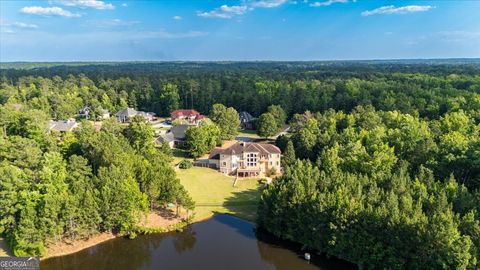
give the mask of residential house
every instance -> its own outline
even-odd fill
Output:
[[[79,110],[79,116],[84,118],[89,119],[90,113],[91,113],[91,109],[89,106],[85,106]],[[110,118],[110,112],[106,109],[102,109],[101,112],[101,114],[97,116],[98,118],[98,116],[102,119],[106,119]]]
[[[174,125],[170,130],[165,133],[160,135],[155,141],[155,145],[159,145],[163,143],[168,143],[171,148],[177,147],[181,147],[185,146],[186,141],[185,140],[185,136],[186,130],[192,125]]]
[[[102,119],[106,119],[110,118],[110,113],[108,109],[102,109],[102,113],[101,115]]]
[[[241,128],[248,129],[252,129],[254,128],[253,124],[254,120],[254,117],[249,113],[245,111],[243,111],[239,113],[240,123]]]
[[[155,119],[155,114],[151,112],[136,111],[135,109],[131,108],[125,108],[116,113],[116,117],[119,122],[124,123],[131,122],[132,118],[137,115],[142,115],[147,121],[151,121]]]
[[[240,177],[248,177],[265,175],[269,176],[272,171],[276,174],[281,173],[281,150],[277,147],[271,144],[252,143],[242,142],[238,142],[228,148],[224,149],[215,148],[210,154],[209,159],[209,166],[217,169],[221,172],[227,175],[236,175]]]
[[[193,125],[197,125],[206,117],[202,115],[197,111],[192,109],[178,109],[180,110],[176,110],[171,113],[171,119],[172,121],[179,120],[184,120],[188,122],[189,124]]]
[[[88,120],[90,112],[90,107],[88,106],[86,106],[82,108],[79,111],[79,116],[85,118],[87,118]]]
[[[68,132],[72,131],[79,126],[79,123],[77,122],[73,119],[70,119],[66,120],[62,120],[58,121],[54,120],[50,120],[48,123],[47,130],[49,131],[54,130],[60,132]]]

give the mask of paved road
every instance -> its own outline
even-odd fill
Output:
[[[282,135],[286,135],[290,129],[290,126],[287,126],[285,129],[273,137],[272,138],[272,139],[276,139],[280,136]]]

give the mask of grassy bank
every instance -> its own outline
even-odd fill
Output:
[[[254,221],[256,217],[256,211],[258,202],[260,198],[259,186],[257,179],[239,179],[234,187],[234,178],[226,176],[212,169],[196,167],[186,170],[180,170],[176,173],[182,184],[188,191],[196,203],[194,222],[195,221],[203,220],[211,216],[215,213],[228,213],[249,220]]]

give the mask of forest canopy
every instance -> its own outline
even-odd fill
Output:
[[[131,230],[138,213],[148,210],[149,206],[174,201],[191,202],[168,164],[169,154],[152,148],[153,136],[149,126],[139,119],[125,129],[108,120],[98,133],[86,123],[77,131],[63,135],[44,133],[47,120],[76,117],[80,108],[88,105],[96,110],[107,109],[114,113],[128,106],[167,117],[173,109],[191,108],[212,116],[222,129],[209,127],[189,132],[189,136],[203,138],[207,134],[230,139],[236,134],[217,113],[230,109],[232,117],[244,110],[276,129],[286,118],[290,125],[290,133],[277,138],[276,143],[283,151],[284,174],[264,190],[258,211],[258,224],[278,236],[303,243],[307,247],[346,259],[366,268],[397,269],[478,269],[480,260],[480,62],[476,60],[440,60],[305,62],[70,63],[2,63],[0,79],[0,204],[0,232],[7,236],[17,254],[39,254],[45,239],[53,237],[83,235],[99,230]],[[215,141],[200,140],[198,145],[188,145],[199,155],[215,146]],[[94,214],[86,218],[83,209],[92,209]],[[113,205],[97,203],[109,199]],[[273,133],[264,129],[265,138]],[[121,210],[123,215],[110,215]],[[118,193],[124,197],[111,196]]]

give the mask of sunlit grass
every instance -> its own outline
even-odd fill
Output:
[[[192,169],[178,171],[177,175],[184,186],[187,189],[197,205],[195,211],[195,220],[201,220],[212,216],[215,212],[228,213],[250,220],[255,221],[257,205],[260,197],[259,186],[257,179],[239,179],[234,187],[234,178],[226,176],[212,169],[197,167],[190,168]]]

